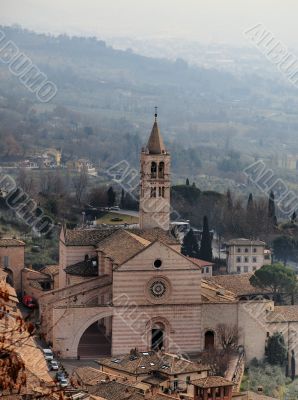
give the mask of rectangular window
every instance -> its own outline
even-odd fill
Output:
[[[241,253],[241,248],[237,248],[237,252],[240,253]]]
[[[245,248],[245,253],[248,253],[248,248]]]
[[[249,257],[245,257],[244,259],[246,264],[247,263],[249,262]]]
[[[256,253],[257,251],[257,249],[255,248],[253,248],[253,252]]]
[[[236,259],[237,263],[241,262],[241,257],[239,256],[238,255]]]
[[[237,273],[241,273],[241,267],[239,266],[237,266]]]
[[[244,272],[247,273],[248,271],[248,266],[244,266]]]
[[[255,264],[257,261],[257,257],[253,257],[252,260]]]

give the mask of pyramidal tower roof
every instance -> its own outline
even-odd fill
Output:
[[[161,137],[159,129],[157,122],[157,112],[155,112],[155,119],[150,136],[146,147],[148,150],[150,154],[162,154],[166,152],[162,137]]]

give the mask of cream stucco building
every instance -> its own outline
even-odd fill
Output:
[[[262,241],[258,240],[253,240],[242,238],[233,239],[226,243],[227,261],[228,273],[233,274],[250,273],[255,271],[261,267],[266,264],[271,264],[271,254],[270,250],[266,249],[266,243]]]

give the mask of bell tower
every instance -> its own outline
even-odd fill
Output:
[[[155,109],[155,118],[151,133],[146,147],[142,149],[141,156],[141,167],[140,196],[139,219],[141,229],[145,229],[159,227],[165,230],[169,230],[170,222],[170,154],[166,151],[159,129],[157,122],[157,106]]]

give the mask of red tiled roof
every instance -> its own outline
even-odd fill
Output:
[[[208,261],[204,261],[204,260],[191,257],[186,257],[201,268],[204,267],[208,266],[212,266],[214,265],[213,263]]]
[[[0,247],[16,247],[25,246],[25,243],[22,241],[17,239],[9,238],[1,238],[0,241]]]
[[[192,384],[200,388],[210,388],[228,386],[233,386],[233,382],[227,380],[222,377],[218,376],[207,376],[207,377],[194,380],[191,381]]]

